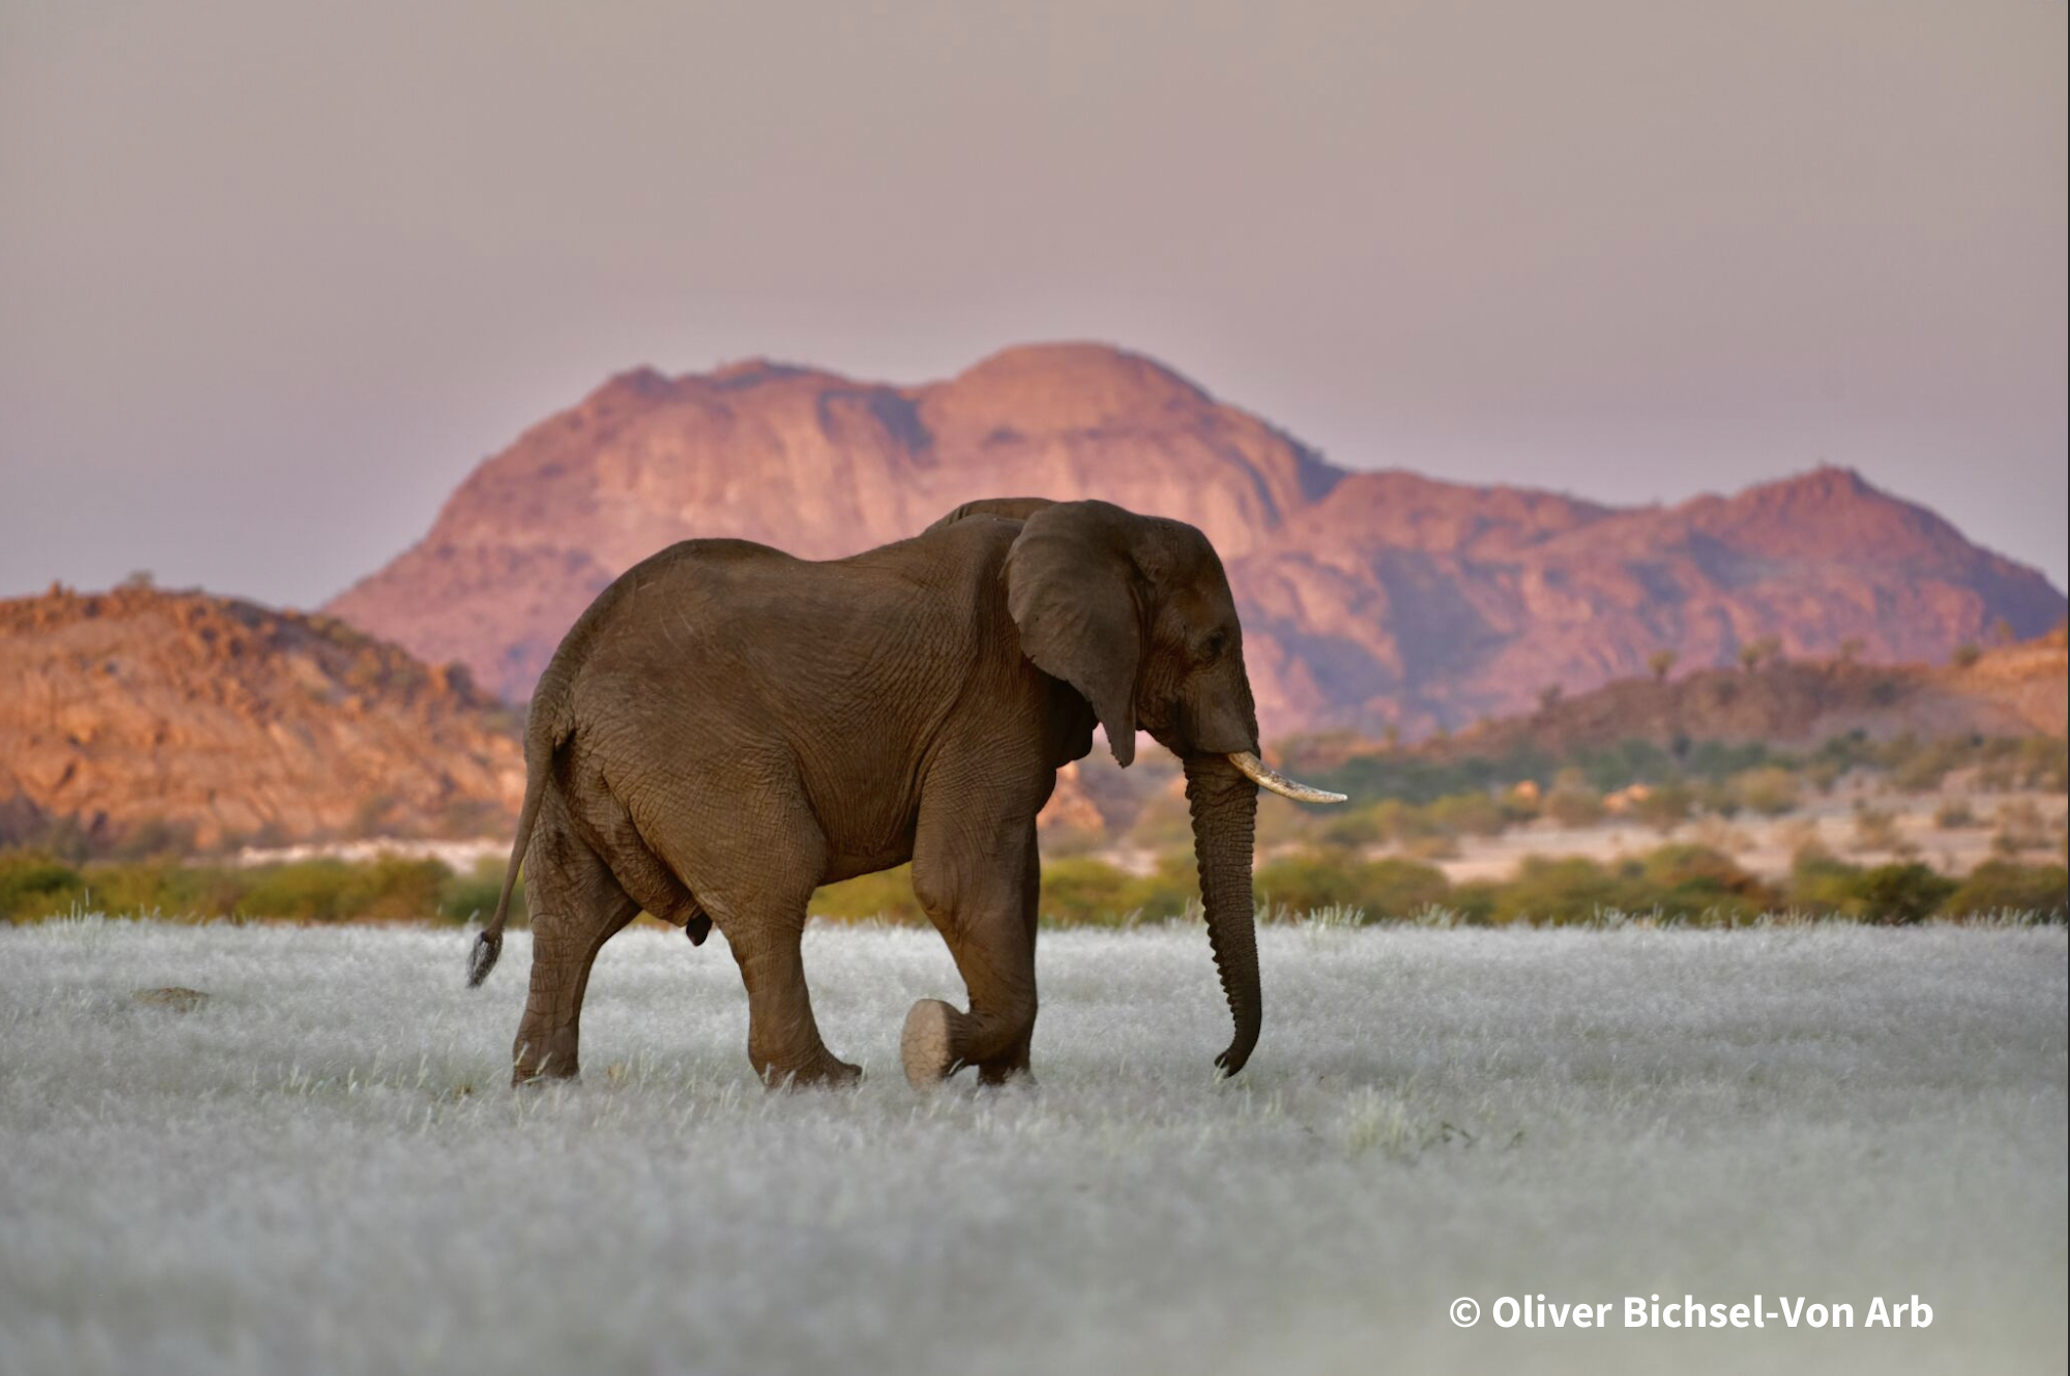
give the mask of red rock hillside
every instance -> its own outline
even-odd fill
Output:
[[[1427,743],[1434,754],[1500,756],[1526,748],[1555,756],[1639,738],[1665,748],[1678,741],[1759,742],[1805,748],[1856,731],[1870,738],[2064,735],[2070,727],[2070,640],[2062,626],[2041,638],[1962,655],[1954,663],[1866,665],[1845,660],[1773,660],[1749,670],[1713,668],[1669,679],[1625,679],[1578,696],[1550,701],[1528,715],[1476,725],[1442,743]]]
[[[1222,550],[1244,611],[1249,662],[1267,738],[1295,729],[1397,725],[1411,733],[1525,709],[1553,683],[1573,692],[1637,673],[1656,649],[1676,650],[1684,667],[1731,662],[1743,644],[1773,635],[1787,654],[1825,656],[1849,648],[1870,660],[1937,660],[2003,621],[2022,637],[2041,633],[2064,615],[2065,599],[2035,571],[1973,546],[1944,521],[1837,468],[1668,508],[1617,509],[1546,492],[1447,484],[1399,471],[1346,472],[1148,359],[1102,346],[1054,345],[1010,349],[945,382],[904,389],[759,362],[672,379],[647,369],[620,376],[481,465],[454,493],[423,540],[326,609],[433,662],[461,661],[498,692],[523,699],[571,620],[614,575],[671,541],[694,536],[741,536],[824,559],[910,535],[959,502],[985,495],[1098,497],[1199,524]]]
[[[523,793],[524,765],[516,739],[494,728],[493,702],[472,688],[463,669],[437,670],[328,617],[308,617],[207,595],[127,587],[101,595],[55,590],[43,597],[0,601],[0,842],[34,836],[54,818],[71,818],[92,840],[115,844],[147,827],[171,828],[207,847],[236,836],[300,841],[349,833],[494,835],[507,829]]]

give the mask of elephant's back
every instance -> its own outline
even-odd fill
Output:
[[[636,634],[643,619],[650,619],[660,610],[653,603],[685,596],[707,597],[730,580],[728,572],[767,563],[798,562],[781,551],[738,539],[695,539],[672,544],[625,571],[604,588],[565,633],[534,693],[535,703],[554,688],[567,689],[602,647],[623,642],[629,634]]]
[[[556,654],[577,696],[620,699],[637,693],[656,705],[695,698],[701,715],[764,712],[779,704],[826,704],[874,685],[919,689],[929,674],[968,660],[972,649],[971,599],[991,594],[988,580],[962,569],[889,546],[841,561],[808,561],[745,540],[715,539],[679,542],[628,570],[598,597]]]

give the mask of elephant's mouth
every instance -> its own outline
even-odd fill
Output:
[[[1287,778],[1265,765],[1257,755],[1249,751],[1229,752],[1227,758],[1244,775],[1259,786],[1289,799],[1301,802],[1335,804],[1347,801],[1347,795],[1320,789]]]

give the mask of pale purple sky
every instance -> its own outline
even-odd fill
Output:
[[[1561,3],[929,4],[108,3],[0,1],[0,595],[110,583],[134,569],[274,602],[313,606],[404,548],[472,465],[612,372],[645,362],[676,372],[761,354],[904,383],[946,376],[1009,342],[1088,337],[1145,351],[1354,467],[1403,465],[1451,479],[1539,484],[1621,503],[1684,498],[1834,461],[1945,513],[1973,538],[2066,579],[2066,32],[2062,0],[1565,0]]]

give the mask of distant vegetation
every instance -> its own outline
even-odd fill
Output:
[[[82,910],[181,918],[257,918],[313,921],[445,919],[458,922],[493,912],[504,873],[502,861],[488,860],[462,875],[437,860],[388,857],[360,863],[323,859],[247,867],[182,863],[174,860],[68,862],[45,850],[0,851],[0,918],[21,922]]]
[[[1990,860],[1959,881],[1917,862],[1853,865],[1815,848],[1803,852],[1787,882],[1765,883],[1713,848],[1680,842],[1610,865],[1583,857],[1527,858],[1505,881],[1453,884],[1437,866],[1396,856],[1363,862],[1332,851],[1272,859],[1256,869],[1254,889],[1263,917],[1290,922],[1317,914],[1343,924],[1434,918],[1471,924],[1558,924],[1624,915],[1707,925],[1732,925],[1766,914],[1833,915],[1887,923],[2014,913],[2060,922],[2070,908],[2070,878],[2063,865]],[[193,919],[466,921],[492,912],[502,877],[502,863],[490,859],[461,875],[437,861],[388,858],[359,864],[322,860],[243,868],[158,862],[65,862],[46,853],[18,851],[0,855],[0,917],[23,923],[82,910]],[[1123,925],[1198,915],[1192,856],[1173,851],[1147,876],[1087,856],[1054,860],[1045,866],[1041,913],[1046,926]],[[830,920],[924,924],[906,867],[820,889],[811,911]]]
[[[1560,923],[1624,914],[1715,925],[1791,911],[1890,923],[2013,911],[2061,920],[2068,906],[2062,809],[2038,807],[2033,795],[2070,793],[2070,748],[2057,736],[1871,739],[1857,732],[1802,751],[1713,741],[1625,742],[1555,752],[1527,745],[1492,754],[1325,737],[1293,741],[1284,750],[1291,771],[1352,796],[1345,808],[1260,807],[1255,893],[1262,913],[1279,919],[1320,912],[1345,923],[1432,917],[1477,924]],[[31,921],[80,909],[210,919],[469,921],[493,911],[503,868],[493,859],[461,874],[432,859],[315,860],[243,866],[193,854],[190,829],[146,820],[108,847],[66,822],[0,856],[0,920]],[[1051,925],[1125,925],[1194,913],[1198,894],[1188,824],[1173,761],[1152,759],[1105,781],[1133,791],[1134,803],[1110,832],[1045,832],[1041,919]],[[811,911],[826,919],[924,923],[905,868],[820,889]],[[1970,873],[1937,872],[1921,853],[1919,826],[1928,816],[1945,837],[1969,835]],[[1543,839],[1548,853],[1503,861],[1508,872],[1483,880],[1487,866],[1451,864],[1517,829],[1507,854]],[[1748,828],[1761,823],[1772,837],[1762,873],[1744,863]],[[1654,840],[1643,854],[1618,853],[1632,834]],[[1820,831],[1805,811],[1817,805],[1839,830]]]

